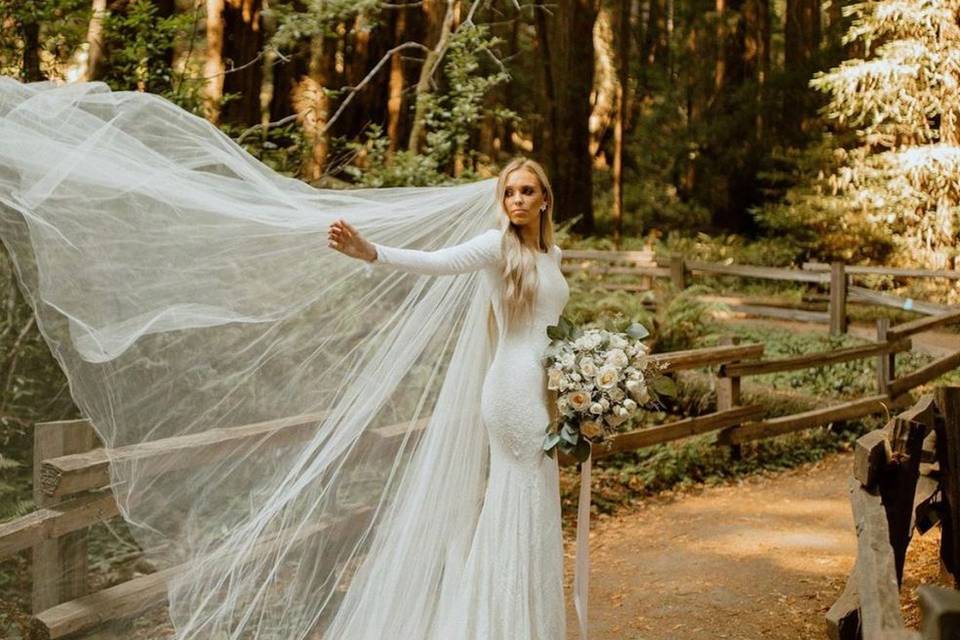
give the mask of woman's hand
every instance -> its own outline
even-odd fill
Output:
[[[348,256],[371,262],[375,260],[377,256],[376,249],[371,242],[367,240],[351,225],[341,218],[331,223],[328,229],[328,246],[335,249]]]

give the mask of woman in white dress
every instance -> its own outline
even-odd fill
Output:
[[[462,580],[450,601],[437,607],[436,637],[469,640],[560,640],[565,637],[565,615],[563,591],[563,558],[557,459],[544,454],[542,444],[551,413],[542,358],[549,341],[545,329],[557,322],[570,294],[561,270],[561,249],[553,243],[552,194],[546,174],[537,162],[518,158],[506,166],[497,180],[501,206],[500,229],[491,229],[462,244],[432,252],[404,249],[371,242],[342,218],[329,226],[329,245],[347,255],[376,264],[420,274],[443,275],[482,270],[497,328],[502,326],[492,362],[483,382],[481,417],[490,439],[489,478],[476,531],[471,544]]]
[[[557,463],[541,449],[550,409],[540,356],[568,295],[553,237],[549,183],[536,163],[511,164],[500,178],[453,186],[335,190],[318,188],[273,172],[210,123],[153,94],[111,91],[104,83],[24,84],[0,76],[0,234],[43,337],[66,374],[75,403],[108,452],[109,490],[129,532],[163,581],[165,624],[177,640],[559,640],[565,636]],[[144,634],[127,626],[117,623],[118,638]],[[576,609],[585,614],[584,590]]]

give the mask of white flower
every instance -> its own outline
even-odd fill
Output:
[[[622,349],[628,347],[628,342],[622,335],[618,334],[614,334],[610,336],[610,343],[611,347],[618,349]]]
[[[607,353],[606,364],[618,367],[623,367],[627,365],[629,361],[627,356],[622,349],[616,348]]]
[[[637,403],[633,399],[627,398],[623,404],[624,409],[630,414],[634,413],[638,407]]]
[[[607,392],[611,400],[617,402],[621,401],[625,398],[625,394],[623,389],[616,385]]]
[[[567,369],[573,367],[575,360],[575,354],[572,352],[567,352],[562,355],[559,360],[560,364]]]
[[[619,374],[616,368],[608,366],[606,366],[600,369],[596,377],[596,383],[599,388],[604,389],[610,389],[618,383],[619,379]]]
[[[548,383],[547,388],[551,390],[557,390],[560,388],[563,378],[561,370],[551,368],[548,372]]]
[[[599,415],[604,412],[604,408],[599,402],[595,402],[589,407],[589,412],[595,415]]]
[[[610,401],[606,398],[601,398],[600,403],[604,410],[605,411],[609,410],[610,406]]]
[[[579,382],[582,380],[582,376],[575,372],[570,374],[570,379],[575,382]]]
[[[587,356],[580,359],[579,366],[580,372],[584,375],[590,377],[597,375],[597,369],[596,365],[591,357]]]

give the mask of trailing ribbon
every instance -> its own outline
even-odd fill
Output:
[[[588,640],[588,592],[589,570],[589,547],[588,543],[591,493],[591,470],[592,452],[581,466],[580,491],[578,501],[578,508],[576,542],[576,558],[574,572],[574,603],[578,618],[580,633],[579,640]]]

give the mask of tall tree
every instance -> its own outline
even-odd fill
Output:
[[[263,77],[261,58],[264,40],[261,12],[263,0],[207,0],[207,61],[205,67],[205,76],[208,82],[207,99],[207,117],[214,122],[227,122],[247,125],[259,123],[261,118],[260,94]],[[221,101],[227,93],[235,96],[221,107]]]
[[[819,0],[786,0],[786,8],[784,42],[784,73],[787,83],[783,98],[782,112],[783,116],[782,132],[791,140],[800,140],[804,132],[804,122],[807,115],[814,111],[813,95],[808,88],[808,81],[815,70],[817,53],[821,39],[821,20]]]
[[[537,150],[551,173],[559,220],[580,216],[573,228],[577,233],[588,234],[594,230],[592,169],[589,122],[594,75],[594,47],[592,37],[584,37],[584,33],[591,34],[598,14],[599,0],[560,0],[553,10],[553,15],[546,16],[543,4],[536,5],[538,30],[547,43],[543,50],[550,58],[543,63],[549,66],[550,76],[544,86],[548,93],[547,101],[552,107],[548,125],[551,129],[551,138],[543,139],[544,147]]]

